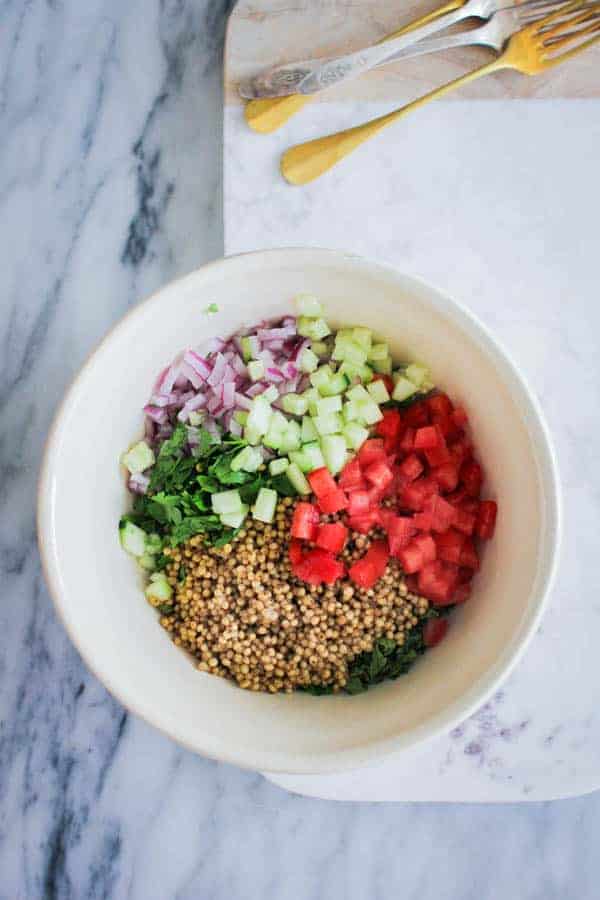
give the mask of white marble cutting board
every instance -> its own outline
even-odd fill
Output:
[[[382,134],[320,180],[304,188],[288,187],[278,174],[278,156],[288,145],[359,121],[390,108],[389,101],[347,100],[312,105],[272,136],[257,136],[245,126],[241,107],[233,102],[225,106],[224,135],[225,249],[229,253],[270,246],[308,245],[343,248],[388,261],[445,289],[483,319],[514,357],[540,398],[554,436],[564,487],[565,531],[560,571],[547,616],[522,663],[493,701],[446,737],[411,755],[371,769],[335,776],[268,776],[279,785],[304,794],[346,800],[501,801],[553,799],[600,788],[600,401],[600,228],[597,215],[600,208],[600,100],[530,100],[438,103]]]

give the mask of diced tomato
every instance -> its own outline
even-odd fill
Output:
[[[366,554],[351,567],[348,572],[349,576],[356,584],[365,589],[371,588],[381,577],[384,573],[390,556],[388,546],[385,540],[373,541]]]
[[[311,503],[300,501],[295,506],[292,520],[291,533],[292,537],[307,540],[313,540],[319,518],[319,513],[317,508]]]
[[[455,517],[453,523],[454,527],[466,535],[472,535],[474,531],[476,523],[476,516],[463,508],[462,504],[459,506],[455,506]]]
[[[372,438],[365,441],[360,448],[358,452],[358,458],[360,465],[363,469],[375,462],[387,459],[383,440],[380,438]]]
[[[316,546],[329,551],[335,554],[341,552],[346,542],[348,531],[346,527],[339,521],[334,523],[327,523],[319,525],[315,541]]]
[[[419,428],[428,425],[430,420],[429,411],[426,401],[417,401],[404,410],[403,419],[405,424],[414,428]]]
[[[377,423],[375,430],[378,435],[385,439],[389,438],[395,441],[399,436],[402,424],[400,412],[396,409],[387,409],[383,411],[383,419]]]
[[[459,407],[455,407],[451,414],[451,417],[455,425],[459,428],[464,428],[468,423],[468,415],[463,407],[457,406]]]
[[[418,593],[418,576],[415,574],[405,574],[405,583],[407,588],[409,592],[414,593]]]
[[[440,445],[440,430],[436,426],[428,425],[417,429],[415,434],[414,443],[414,449],[419,450],[434,449]]]
[[[460,505],[463,510],[477,518],[479,510],[479,502],[477,499],[466,496]]]
[[[425,456],[430,466],[435,467],[439,466],[451,460],[450,452],[449,452],[444,435],[443,435],[439,425],[433,426],[436,430],[438,437],[438,445],[431,449],[424,450]]]
[[[451,458],[457,466],[461,466],[464,461],[471,458],[473,450],[472,445],[464,434],[456,439],[449,441],[448,448]]]
[[[404,478],[400,472],[398,467],[393,467],[393,479],[387,486],[383,494],[383,498],[395,497],[401,489],[406,483],[406,478]]]
[[[302,544],[300,540],[292,538],[290,541],[288,551],[290,561],[293,566],[298,563],[303,559],[304,552]]]
[[[369,500],[371,508],[375,508],[379,506],[386,492],[387,487],[382,489],[373,486],[368,489]]]
[[[348,515],[352,517],[366,513],[370,507],[370,499],[367,491],[359,490],[351,492],[348,496]]]
[[[474,575],[474,570],[470,569],[466,567],[460,566],[458,572],[458,585],[467,584],[471,582]]]
[[[470,597],[472,586],[470,582],[465,582],[463,583],[459,583],[452,593],[452,603],[457,604],[463,603]]]
[[[430,412],[433,414],[449,417],[453,410],[453,405],[448,396],[443,393],[438,393],[428,398],[427,402]]]
[[[467,568],[473,571],[477,571],[479,568],[479,558],[472,539],[466,538],[461,551],[459,565],[464,568]]]
[[[361,484],[363,480],[361,467],[357,457],[354,457],[345,465],[338,478],[338,486],[346,490],[353,489]]]
[[[408,482],[413,481],[421,475],[424,469],[424,466],[416,454],[412,453],[403,460],[399,467],[400,474],[405,477]]]
[[[413,449],[414,441],[415,429],[412,427],[407,427],[404,431],[399,443],[399,448],[402,453],[407,454],[411,453]]]
[[[455,464],[448,462],[432,469],[431,474],[438,484],[442,493],[447,493],[455,490],[458,483],[458,470]]]
[[[348,519],[348,525],[353,530],[363,534],[367,534],[380,524],[379,511],[373,508],[366,513],[359,516],[354,516]]]
[[[483,481],[483,473],[480,465],[472,459],[471,461],[465,462],[461,468],[460,475],[460,479],[470,497],[479,497]]]
[[[394,388],[394,384],[393,379],[389,374],[376,373],[373,377],[372,381],[376,381],[380,380],[383,381],[389,394],[391,395]]]
[[[408,509],[418,512],[422,510],[427,499],[429,497],[436,493],[438,489],[437,483],[433,479],[423,478],[419,478],[403,488],[399,493],[399,497],[401,505]]]
[[[458,434],[458,430],[450,416],[439,414],[431,414],[431,420],[432,424],[438,427],[441,433],[446,439]]]
[[[323,466],[310,473],[307,477],[313,492],[319,498],[337,490],[338,486],[335,480],[327,467]]]
[[[475,526],[477,535],[482,539],[487,540],[491,539],[494,533],[497,514],[497,502],[488,500],[480,502]]]
[[[307,551],[302,561],[297,564],[294,568],[294,573],[298,578],[311,584],[325,583],[330,584],[344,576],[345,572],[344,564],[335,559],[332,553],[320,548],[316,548]]]
[[[425,564],[436,559],[436,547],[434,542],[430,535],[421,534],[413,538],[410,542],[396,554],[405,573],[412,574],[420,570]]]
[[[425,512],[430,514],[431,518],[431,530],[442,533],[448,530],[454,522],[456,517],[456,508],[447,502],[445,499],[438,495],[433,495],[427,499],[424,509]]]
[[[416,529],[426,532],[431,531],[432,520],[430,512],[416,512],[412,517],[412,521]]]
[[[436,536],[435,540],[437,551],[437,557],[442,560],[456,565],[460,564],[462,549],[466,539],[465,535],[451,527],[449,530]]]
[[[423,639],[426,646],[430,648],[439,644],[446,634],[449,626],[447,618],[436,618],[434,619],[429,619],[426,623],[423,630]]]
[[[392,514],[386,520],[382,520],[382,525],[386,530],[388,537],[390,552],[392,556],[398,556],[399,551],[406,546],[414,535],[416,530],[411,517],[403,517]]]
[[[379,523],[382,528],[387,531],[388,526],[389,522],[395,518],[397,514],[393,509],[385,507],[380,507],[378,511],[378,515]]]
[[[387,486],[393,479],[393,474],[387,463],[382,460],[377,460],[364,468],[364,475],[366,480],[370,482],[373,486],[379,490],[384,491]]]
[[[466,497],[467,496],[464,487],[461,486],[455,490],[451,493],[446,495],[445,498],[448,502],[452,503],[452,505],[459,506]]]
[[[346,508],[348,504],[348,499],[344,491],[339,488],[337,488],[318,498],[318,504],[319,508],[323,514],[333,514]]]
[[[457,583],[458,573],[457,567],[439,560],[435,560],[424,565],[419,572],[419,592],[431,599],[434,605],[447,605],[452,602],[452,594]]]

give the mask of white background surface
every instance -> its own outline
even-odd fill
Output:
[[[225,240],[228,253],[272,245],[309,245],[341,247],[390,262],[441,287],[481,317],[510,352],[540,397],[557,447],[565,497],[565,536],[559,576],[549,611],[526,658],[492,703],[416,759],[392,761],[376,769],[332,777],[278,777],[275,782],[292,790],[336,799],[497,801],[547,799],[578,794],[600,786],[600,742],[598,642],[600,638],[600,570],[597,547],[600,507],[600,478],[593,462],[600,456],[599,400],[600,392],[600,309],[598,285],[600,182],[600,101],[477,101],[434,104],[381,134],[316,182],[301,188],[288,186],[277,172],[278,155],[289,145],[385,111],[385,106],[318,104],[306,108],[281,131],[268,137],[252,134],[244,124],[240,107],[227,107],[225,114]]]

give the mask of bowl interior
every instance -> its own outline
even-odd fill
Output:
[[[48,580],[65,625],[89,666],[126,706],[189,747],[238,764],[275,771],[325,772],[363,764],[389,751],[406,748],[449,727],[479,704],[513,663],[535,624],[551,573],[558,526],[554,469],[545,431],[527,390],[495,343],[469,315],[429,286],[384,267],[337,252],[289,250],[250,254],[214,263],[171,285],[132,311],[96,350],[68,394],[51,434],[40,489],[40,541]],[[293,295],[306,290],[324,299],[329,319],[336,325],[354,323],[368,326],[387,339],[396,359],[420,359],[431,367],[435,381],[467,407],[487,476],[485,494],[498,499],[500,510],[496,538],[487,547],[472,599],[457,613],[447,640],[428,654],[404,677],[357,697],[266,696],[244,692],[222,680],[199,673],[184,654],[174,648],[144,600],[136,565],[120,549],[116,524],[128,501],[119,467],[119,455],[141,431],[141,411],[158,371],[183,347],[290,310]],[[214,301],[220,313],[208,317],[203,311]]]

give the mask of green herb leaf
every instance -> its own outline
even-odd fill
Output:
[[[164,603],[155,608],[163,615],[168,615],[172,614],[174,610],[174,606],[172,604]]]

